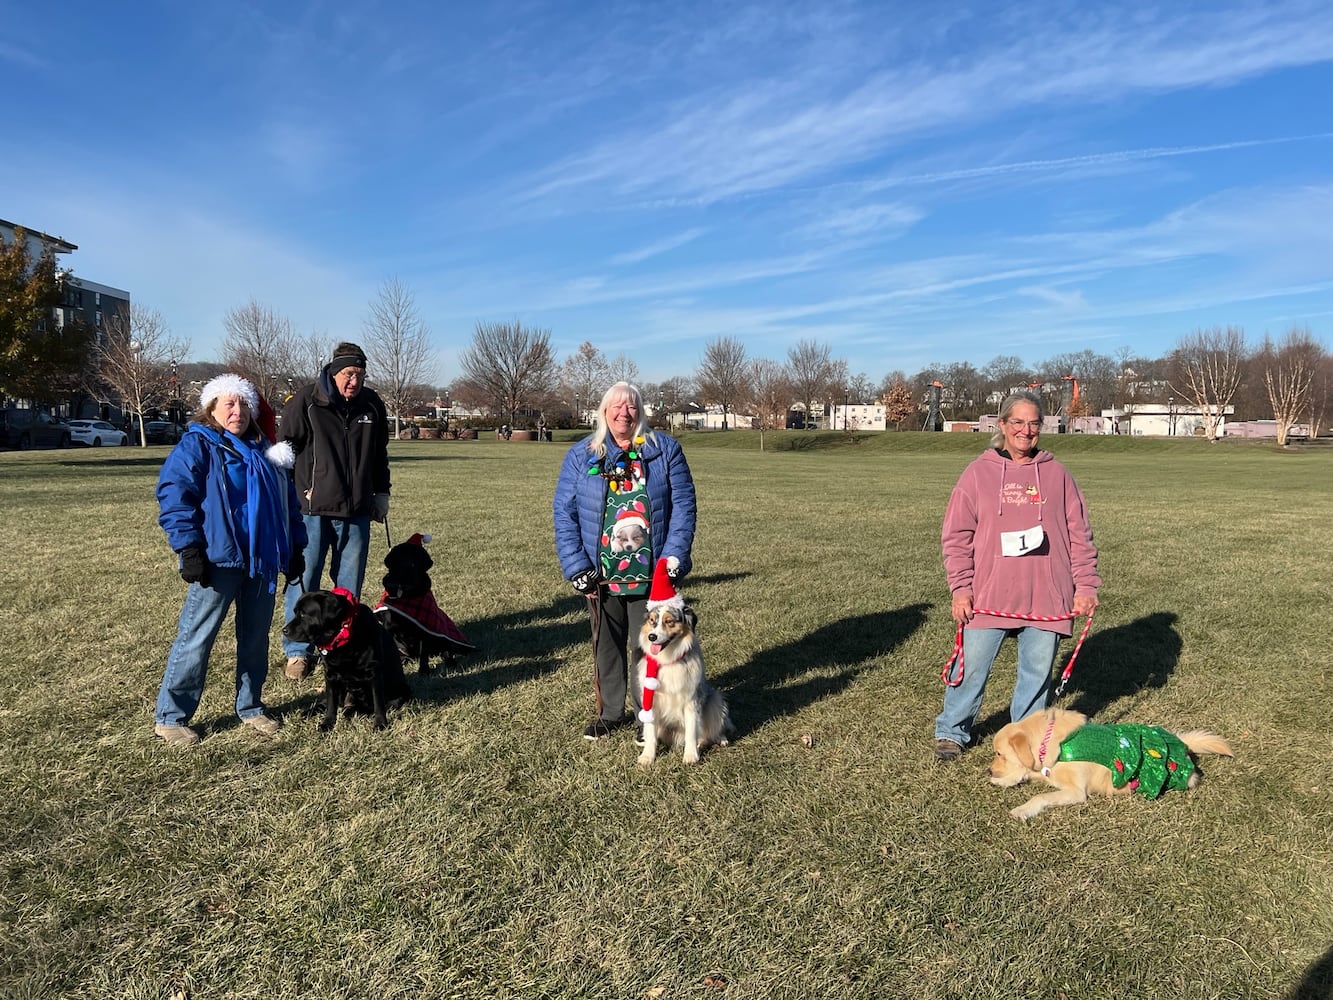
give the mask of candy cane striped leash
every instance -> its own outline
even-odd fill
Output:
[[[957,629],[953,654],[943,667],[941,678],[946,685],[955,687],[962,683],[964,675],[963,640],[964,624],[960,623]],[[973,609],[973,614],[1035,622],[1046,622],[1069,621],[1079,616],[1073,613],[1051,616],[1046,616],[1007,612],[984,609]],[[1061,675],[1055,694],[1057,698],[1063,694],[1077,657],[1088,635],[1096,609],[1086,616],[1085,624],[1073,651]],[[956,679],[951,679],[951,673],[955,663],[958,669]]]

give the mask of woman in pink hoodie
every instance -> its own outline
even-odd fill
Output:
[[[946,687],[943,710],[935,721],[936,755],[942,761],[956,760],[970,740],[993,660],[1007,634],[1017,639],[1017,679],[1009,708],[1014,722],[1045,707],[1050,693],[1052,667],[1060,638],[1072,634],[1072,620],[1027,623],[983,613],[989,611],[1045,616],[1090,614],[1098,604],[1097,556],[1082,494],[1068,470],[1038,446],[1043,414],[1040,399],[1029,392],[1011,394],[1001,406],[998,429],[989,449],[965,468],[950,497],[942,528],[943,555],[954,621],[965,626],[963,637],[964,677],[959,685]]]

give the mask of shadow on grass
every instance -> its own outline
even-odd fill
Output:
[[[1079,654],[1065,695],[1050,704],[1096,718],[1111,704],[1123,697],[1137,693],[1145,688],[1161,688],[1167,683],[1177,664],[1183,643],[1175,626],[1179,616],[1172,612],[1157,612],[1120,626],[1101,631],[1092,630]],[[1010,720],[1006,706],[986,716],[974,726],[973,741],[978,742],[993,735]],[[1065,651],[1058,657],[1055,674],[1058,679],[1073,652],[1073,645],[1067,645]],[[1121,721],[1122,715],[1098,720],[1108,723]]]
[[[1119,698],[1138,693],[1145,688],[1160,688],[1165,686],[1177,665],[1183,644],[1176,627],[1178,616],[1172,612],[1157,612],[1101,632],[1093,628],[1080,653],[1069,682],[1068,705],[1062,705],[1095,718]],[[1063,670],[1073,646],[1059,658],[1059,672]]]
[[[866,661],[888,655],[923,625],[929,605],[920,603],[893,610],[834,621],[795,641],[763,650],[746,662],[713,679],[726,695],[739,739],[772,719],[788,715],[845,689],[865,667]]]
[[[1333,946],[1308,968],[1302,979],[1287,996],[1285,1000],[1330,1000],[1333,996]]]

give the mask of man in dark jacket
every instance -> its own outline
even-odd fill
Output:
[[[385,521],[389,507],[388,424],[385,406],[375,391],[365,387],[366,357],[359,345],[346,342],[336,345],[332,360],[322,369],[318,381],[299,390],[284,406],[280,434],[295,453],[294,477],[308,536],[302,587],[288,587],[286,598],[286,621],[292,620],[295,604],[302,591],[317,589],[328,557],[329,576],[335,586],[343,587],[359,597],[366,567],[371,519]],[[308,645],[286,641],[286,677],[295,680],[307,676],[313,668]]]

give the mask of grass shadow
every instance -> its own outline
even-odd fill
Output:
[[[1308,968],[1301,980],[1287,996],[1285,1000],[1330,1000],[1333,996],[1333,947],[1330,947],[1317,961]]]
[[[728,700],[738,739],[769,721],[793,713],[817,701],[843,691],[865,667],[866,661],[888,655],[923,625],[929,605],[920,603],[889,611],[863,615],[832,622],[792,642],[764,649],[747,661],[714,678]]]
[[[1167,683],[1178,663],[1183,644],[1176,626],[1179,617],[1174,613],[1163,611],[1147,615],[1128,623],[1107,630],[1090,632],[1070,677],[1067,707],[1095,718],[1115,701],[1148,688],[1161,688]],[[1072,652],[1071,648],[1059,658],[1059,671],[1063,670]]]

